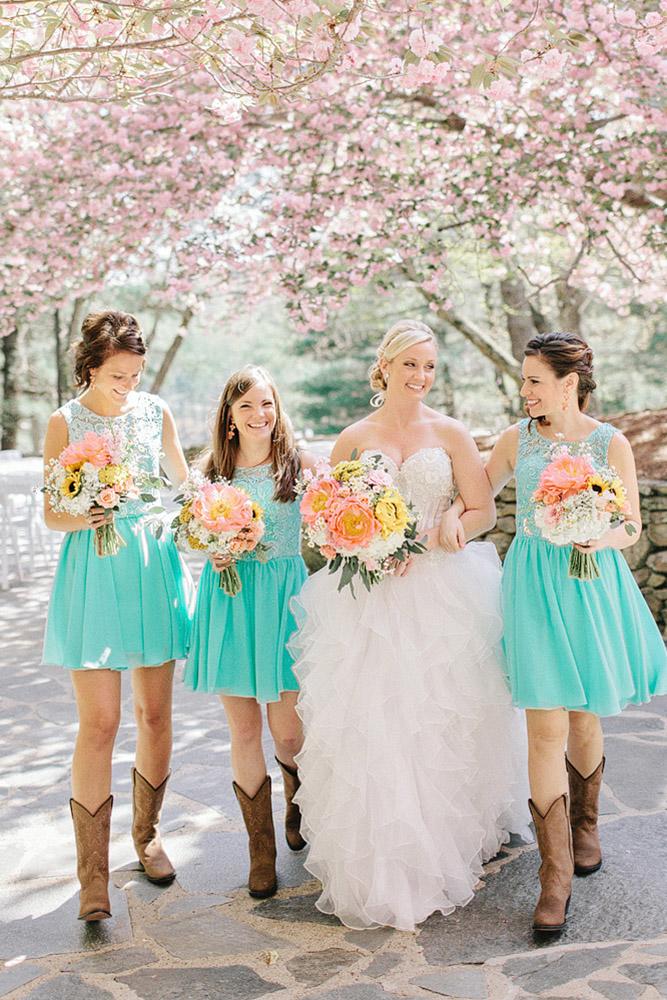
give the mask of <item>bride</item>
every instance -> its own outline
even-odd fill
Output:
[[[394,324],[383,339],[370,374],[371,387],[378,390],[376,410],[342,432],[332,452],[332,462],[378,454],[400,490],[416,509],[428,552],[396,566],[395,572],[367,593],[362,587],[337,593],[338,578],[323,570],[309,578],[295,604],[300,628],[292,642],[300,694],[297,708],[305,727],[305,744],[297,758],[301,786],[296,798],[303,816],[302,831],[310,847],[306,867],[323,884],[317,907],[355,929],[387,925],[409,931],[435,911],[446,914],[471,900],[485,861],[493,857],[512,831],[527,834],[523,716],[513,709],[496,650],[501,636],[499,561],[492,543],[476,543],[453,555],[439,547],[440,517],[458,491],[465,501],[464,528],[468,539],[492,527],[495,514],[490,488],[474,441],[460,423],[424,405],[435,376],[438,345],[430,328],[417,320]]]

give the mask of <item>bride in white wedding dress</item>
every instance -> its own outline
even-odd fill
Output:
[[[446,914],[471,901],[485,862],[494,856],[513,831],[529,838],[523,714],[512,708],[498,650],[502,630],[499,561],[492,543],[472,543],[456,554],[447,554],[438,545],[440,517],[458,491],[466,502],[462,521],[468,539],[490,528],[494,514],[491,493],[476,446],[463,426],[423,404],[435,376],[437,345],[431,329],[416,320],[394,325],[381,343],[370,384],[379,391],[379,408],[343,432],[336,443],[331,463],[357,455],[379,455],[401,492],[414,505],[429,549],[370,590],[336,592],[338,578],[323,570],[310,577],[294,604],[300,628],[291,644],[301,691],[297,709],[304,723],[305,743],[297,759],[301,786],[296,798],[302,813],[302,832],[310,847],[305,867],[323,883],[317,906],[352,928],[393,927],[409,931],[436,910]]]

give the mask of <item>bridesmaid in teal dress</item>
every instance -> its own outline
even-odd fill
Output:
[[[142,868],[151,882],[168,883],[176,874],[160,842],[158,822],[168,777],[171,752],[171,700],[174,660],[186,655],[190,630],[192,583],[169,534],[156,539],[146,522],[146,504],[140,500],[126,502],[117,514],[97,508],[84,518],[54,512],[45,498],[45,520],[50,529],[65,532],[49,605],[42,662],[70,669],[77,705],[79,726],[73,759],[71,809],[75,833],[80,894],[80,919],[91,921],[111,917],[108,890],[108,856],[112,798],[110,793],[112,754],[121,714],[121,676],[131,672],[137,728],[136,756],[133,771],[133,838]],[[57,457],[67,444],[82,439],[87,432],[114,433],[133,442],[140,469],[157,476],[161,464],[176,485],[185,478],[187,468],[171,413],[159,397],[136,391],[143,369],[146,347],[135,317],[116,311],[88,314],[82,325],[82,338],[76,348],[75,379],[82,392],[50,416],[44,447],[45,464]],[[116,555],[101,557],[96,554],[94,528],[112,519],[125,544]]]
[[[292,799],[300,785],[294,757],[302,747],[301,724],[295,710],[298,688],[287,643],[296,628],[289,600],[299,592],[307,574],[300,552],[300,514],[293,487],[302,468],[314,466],[313,459],[298,452],[274,382],[268,372],[257,366],[247,366],[230,377],[220,398],[211,450],[205,461],[204,472],[211,479],[223,477],[244,488],[264,509],[266,531],[263,540],[269,547],[268,559],[260,562],[251,552],[237,561],[242,590],[232,598],[219,587],[218,573],[227,564],[217,556],[206,563],[199,582],[191,645],[183,682],[195,691],[218,693],[223,703],[231,735],[233,785],[248,833],[250,861],[249,893],[260,899],[276,893],[275,840],[271,802],[271,784],[262,747],[262,705],[266,704],[266,714],[282,775],[286,802],[285,830],[288,847],[297,851],[306,846],[300,832],[300,813]]]
[[[526,710],[529,741],[530,803],[542,859],[540,874],[542,889],[532,924],[537,932],[557,932],[564,928],[573,875],[586,876],[598,870],[603,864],[597,826],[599,796],[604,765],[601,717],[618,714],[627,704],[640,704],[667,691],[667,651],[654,619],[620,551],[637,541],[641,528],[639,497],[634,460],[628,440],[611,425],[586,416],[585,410],[594,387],[592,351],[580,337],[563,332],[535,336],[525,347],[521,392],[529,417],[506,430],[497,442],[486,469],[496,495],[513,476],[517,492],[517,532],[505,560],[503,574],[504,643],[509,683],[515,704]],[[531,497],[558,443],[591,455],[595,464],[614,466],[625,486],[635,535],[628,534],[622,525],[609,530],[602,538],[576,547],[595,554],[601,577],[585,581],[568,577],[570,546],[557,546],[543,539],[535,524]],[[452,549],[466,543],[455,513],[445,517],[442,529]]]

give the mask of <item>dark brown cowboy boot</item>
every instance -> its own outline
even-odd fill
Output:
[[[569,905],[574,865],[567,794],[563,794],[551,804],[545,815],[541,814],[533,802],[529,799],[529,805],[535,826],[539,850],[542,861],[539,871],[541,893],[534,913],[533,928],[539,932],[553,933],[561,931],[565,927],[567,910]]]
[[[77,874],[80,884],[80,908],[78,920],[97,921],[107,919],[111,917],[108,887],[109,875],[109,848],[110,826],[113,797],[109,796],[107,800],[99,806],[94,814],[74,799],[69,799],[74,828],[77,857]]]
[[[273,821],[271,801],[271,778],[267,775],[259,789],[251,799],[234,781],[233,788],[240,806],[249,839],[250,870],[248,886],[249,894],[256,898],[266,898],[273,895],[277,891],[275,834]]]
[[[300,829],[301,823],[301,814],[298,805],[293,802],[293,798],[300,786],[297,768],[290,767],[284,764],[276,756],[276,760],[282,771],[286,804],[285,823],[285,832],[287,844],[292,851],[300,851],[306,846],[306,842],[301,835]]]
[[[598,828],[599,799],[605,762],[604,756],[596,769],[585,779],[566,757],[570,796],[570,817],[573,839],[574,861],[574,871],[577,876],[586,876],[599,870],[602,864],[602,859]]]
[[[132,836],[139,860],[148,880],[156,884],[168,884],[175,878],[176,873],[162,846],[158,825],[169,774],[157,788],[151,785],[136,769],[132,767],[133,804]]]

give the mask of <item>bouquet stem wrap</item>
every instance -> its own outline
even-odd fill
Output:
[[[233,597],[237,595],[242,590],[242,583],[237,569],[235,563],[234,562],[219,573],[219,586],[228,596]]]
[[[573,546],[569,561],[568,576],[572,578],[589,581],[600,577],[600,573],[596,558],[594,553],[585,553]]]
[[[95,544],[96,552],[99,557],[114,556],[118,553],[121,547],[125,547],[126,543],[117,530],[114,523],[100,525],[95,531]]]

